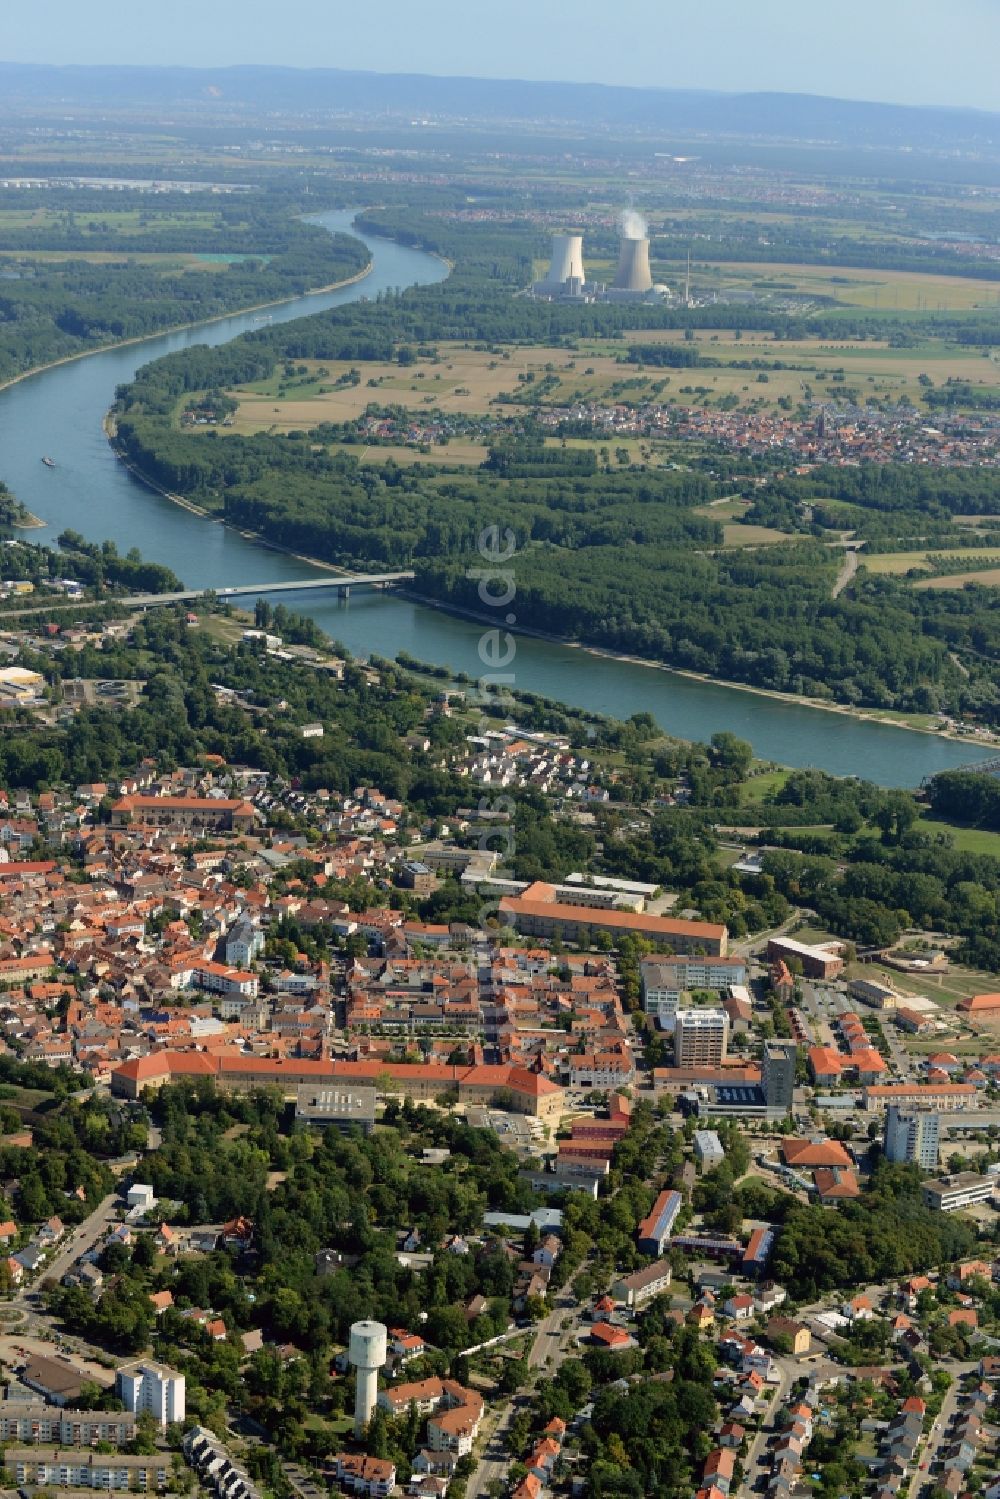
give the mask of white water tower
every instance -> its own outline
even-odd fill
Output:
[[[356,1438],[362,1437],[371,1419],[376,1404],[378,1387],[378,1370],[385,1365],[387,1357],[387,1328],[382,1324],[374,1321],[364,1320],[353,1324],[350,1329],[349,1360],[356,1368],[356,1390],[354,1432]]]

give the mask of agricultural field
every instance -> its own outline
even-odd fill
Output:
[[[763,281],[770,288],[775,283],[790,294],[837,302],[847,306],[899,312],[942,311],[967,311],[1000,304],[1000,284],[994,280],[906,271],[864,269],[838,266],[829,268],[791,263],[699,262],[692,269],[692,283],[700,288],[749,290]],[[669,265],[654,260],[654,278],[676,285],[685,272],[679,261]]]
[[[353,367],[349,362],[300,361],[295,367],[308,373],[288,378],[280,370],[270,379],[229,392],[240,402],[230,430],[247,433],[268,430],[282,431],[313,426],[323,422],[339,423],[359,418],[370,404],[403,406],[417,413],[431,408],[449,414],[475,415],[486,412],[499,394],[517,389],[519,373],[534,373],[540,379],[546,363],[555,358],[566,364],[566,351],[544,350],[518,351],[517,358],[506,359],[465,347],[444,349],[441,362],[402,367],[394,362],[367,362],[358,367],[359,383],[346,383]]]
[[[996,553],[982,549],[927,549],[895,553],[862,553],[863,564],[870,572],[881,575],[902,576],[913,570],[931,571],[931,557],[950,562],[969,561],[969,574],[950,574],[937,578],[922,579],[917,586],[955,587],[968,577],[975,577],[981,582],[993,563],[994,571],[1000,562],[1000,547]],[[980,571],[975,570],[978,562]]]
[[[358,419],[370,403],[469,416],[496,411],[501,396],[520,407],[519,397],[543,407],[615,402],[703,407],[734,406],[774,412],[809,403],[846,401],[919,402],[928,378],[936,385],[951,377],[983,390],[1000,392],[1000,362],[940,343],[905,350],[874,344],[841,344],[812,340],[776,342],[766,335],[741,338],[718,332],[696,340],[704,355],[720,364],[683,369],[652,368],[624,363],[628,342],[583,345],[579,350],[513,347],[492,352],[462,344],[439,344],[437,358],[408,365],[386,362],[359,363],[353,383],[349,361],[304,361],[298,368],[306,373],[290,377],[280,370],[268,380],[234,390],[241,406],[229,430],[240,432],[279,431]],[[592,444],[580,438],[573,445],[626,448],[630,462],[659,462],[655,439],[623,439]],[[678,342],[678,334],[634,334],[635,342]],[[783,363],[786,368],[747,369],[738,366],[752,360]],[[197,255],[189,261],[199,270],[218,262]]]
[[[44,205],[29,207],[0,207],[0,241],[9,233],[23,233],[27,243],[41,232],[71,232],[77,235],[128,237],[140,238],[166,229],[211,235],[223,227],[240,231],[249,227],[248,221],[225,219],[216,207],[165,208],[154,199],[134,207],[109,209],[84,206],[78,211]]]
[[[836,402],[840,386],[858,391],[864,400],[871,396],[894,403],[902,399],[918,405],[923,394],[922,374],[938,386],[951,378],[985,391],[1000,390],[1000,362],[941,340],[925,342],[914,347],[898,348],[875,342],[855,343],[813,339],[775,341],[769,334],[757,333],[737,337],[701,329],[695,341],[703,355],[729,363],[752,360],[779,361],[794,368],[758,371],[734,368],[645,371],[656,377],[668,376],[667,396],[675,395],[680,384],[710,385],[713,396],[737,393],[767,408],[776,404],[781,395],[800,400],[804,383],[812,386],[814,399]],[[670,330],[636,333],[630,341],[638,344],[677,343],[678,334]],[[768,375],[766,383],[758,381],[758,372]]]
[[[1000,304],[1000,284],[989,278],[955,276],[922,272],[774,262],[711,261],[699,259],[691,264],[692,291],[696,296],[727,292],[784,294],[852,308],[906,312],[937,311],[967,311]],[[654,228],[651,246],[651,267],[654,283],[666,285],[676,292],[682,289],[687,272],[686,261],[663,254],[664,242],[657,242]],[[616,260],[584,254],[588,282],[609,284],[615,275]],[[541,280],[549,264],[544,257],[534,261],[534,277]],[[768,225],[785,222],[780,215],[764,215],[761,222]],[[733,215],[731,224],[745,229],[746,219]],[[700,213],[692,209],[689,216],[696,220]]]
[[[223,271],[231,264],[250,257],[242,256],[218,256],[209,254],[142,251],[116,251],[83,249],[30,251],[0,249],[0,259],[18,264],[22,262],[43,265],[57,265],[69,262],[84,262],[94,265],[130,265],[154,268],[169,273],[188,271]],[[266,261],[268,256],[257,257]]]
[[[918,589],[952,589],[961,588],[970,582],[985,587],[1000,587],[1000,566],[978,570],[973,570],[915,581],[914,587]]]
[[[744,522],[743,517],[750,506],[751,501],[735,497],[721,502],[716,501],[697,508],[695,513],[714,519],[722,524],[725,547],[747,547],[776,544],[807,539],[800,533],[787,532],[776,528]]]
[[[280,370],[270,379],[232,391],[241,404],[228,430],[242,433],[279,432],[357,419],[371,403],[471,417],[498,409],[620,403],[714,409],[746,409],[780,415],[810,406],[873,402],[888,406],[920,405],[928,387],[955,380],[977,392],[1000,395],[1000,360],[942,340],[927,340],[909,348],[892,348],[885,342],[843,342],[826,339],[775,340],[771,334],[700,330],[694,341],[708,364],[681,369],[626,363],[630,343],[678,343],[682,336],[675,330],[636,331],[615,340],[586,339],[575,349],[515,346],[490,351],[460,343],[438,343],[435,358],[404,365],[385,360],[359,364],[353,380],[347,361],[303,361],[304,374],[290,377]],[[630,463],[663,463],[660,439],[622,438],[594,442],[578,439],[576,446],[625,448]],[[191,261],[197,269],[220,263],[200,254]],[[961,283],[961,277],[930,277],[941,282]]]
[[[734,522],[723,524],[724,546],[736,548],[778,544],[789,541],[801,541],[805,538],[801,535],[797,535],[774,528],[761,525]]]

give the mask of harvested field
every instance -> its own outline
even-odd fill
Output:
[[[913,586],[919,589],[954,589],[963,587],[967,584],[972,583],[985,587],[1000,587],[1000,566],[979,571],[971,571],[933,577],[916,581]]]

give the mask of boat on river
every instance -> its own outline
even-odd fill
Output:
[[[41,462],[46,466],[50,468],[55,468],[56,466],[55,462],[50,456],[42,456]]]

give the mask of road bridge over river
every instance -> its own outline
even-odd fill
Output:
[[[239,597],[255,597],[274,594],[334,589],[342,599],[349,597],[352,589],[370,587],[383,592],[398,583],[410,581],[415,577],[413,571],[399,571],[379,574],[332,574],[328,576],[219,587],[212,589],[205,588],[161,593],[149,593],[118,596],[110,595],[103,599],[54,598],[41,605],[37,603],[18,609],[0,612],[0,626],[5,619],[52,612],[56,609],[91,606],[111,602],[124,608],[143,608],[181,603],[194,603],[211,594],[220,599],[230,600]]]
[[[128,606],[143,606],[197,601],[211,591],[220,598],[253,597],[277,593],[335,589],[345,598],[353,588],[368,587],[384,590],[397,583],[413,580],[413,570],[372,574],[332,574],[328,576],[219,587],[214,588],[129,596],[116,601]]]

